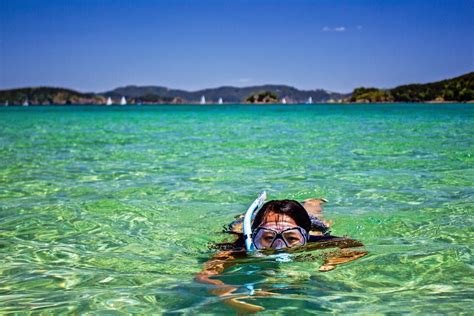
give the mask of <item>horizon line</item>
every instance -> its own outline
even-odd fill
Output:
[[[187,92],[193,93],[205,90],[224,88],[245,88],[265,86],[284,86],[296,89],[302,91],[314,91],[321,90],[330,93],[348,94],[352,93],[354,89],[362,87],[367,88],[376,88],[382,90],[388,90],[400,86],[416,84],[424,84],[433,83],[441,81],[453,79],[462,76],[472,73],[474,70],[471,70],[457,75],[442,79],[425,82],[415,82],[405,83],[392,87],[386,87],[366,86],[360,85],[354,88],[348,92],[343,92],[330,90],[322,88],[306,89],[301,89],[293,85],[287,84],[283,84],[269,83],[253,85],[240,86],[230,85],[219,85],[219,86],[203,88],[195,90],[190,90],[182,88],[171,88],[167,86],[163,85],[143,84],[145,85],[129,84],[116,86],[116,87],[108,90],[97,92],[80,90],[66,86],[50,85],[40,85],[24,86],[5,88],[0,88],[0,91],[8,90],[12,90],[34,88],[61,88],[71,90],[82,93],[87,93],[100,94],[110,92],[117,89],[121,88],[130,87],[156,87],[165,88],[171,90],[181,90]]]

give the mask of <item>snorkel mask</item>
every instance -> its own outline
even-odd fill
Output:
[[[301,227],[297,226],[296,227],[292,227],[279,231],[269,228],[263,227],[259,227],[254,231],[253,236],[253,244],[256,249],[261,250],[266,250],[270,249],[279,250],[284,248],[286,249],[295,247],[300,246],[304,246],[307,242],[307,233],[305,229]]]

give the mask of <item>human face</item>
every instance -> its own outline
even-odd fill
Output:
[[[290,217],[286,215],[270,212],[263,220],[261,225],[255,230],[253,235],[255,247],[260,250],[267,249],[272,249],[276,250],[304,245],[306,242],[306,232],[303,228],[299,227],[295,221]]]

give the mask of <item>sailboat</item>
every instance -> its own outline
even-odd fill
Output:
[[[109,96],[106,102],[106,105],[112,105],[112,100]]]
[[[281,102],[282,104],[286,104],[287,102],[285,98],[282,98]]]
[[[29,104],[28,99],[25,99],[23,103],[23,106],[29,106]]]
[[[4,106],[9,106],[9,102],[7,99],[4,104]]]
[[[123,96],[122,96],[120,104],[122,105],[126,105],[127,103],[126,98]]]
[[[307,101],[307,104],[312,104],[313,102],[313,100],[311,96],[310,96]]]
[[[223,104],[223,99],[221,98],[218,99],[218,104]]]
[[[200,104],[206,104],[206,101],[205,96],[202,96],[200,102]]]

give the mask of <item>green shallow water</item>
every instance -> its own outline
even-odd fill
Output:
[[[0,313],[27,311],[42,313],[147,313],[220,314],[234,312],[219,299],[207,293],[209,287],[195,282],[193,278],[213,252],[207,245],[222,240],[221,227],[246,209],[260,191],[266,189],[271,199],[327,197],[326,217],[334,221],[333,234],[350,236],[363,242],[370,255],[326,273],[317,272],[322,258],[315,252],[312,259],[283,263],[267,259],[246,260],[225,273],[221,280],[240,286],[238,292],[247,293],[246,285],[274,292],[279,296],[254,298],[251,302],[265,307],[263,314],[314,313],[468,313],[474,309],[473,250],[474,168],[474,106],[461,104],[441,105],[419,104],[415,105],[209,106],[73,107],[0,108]]]

